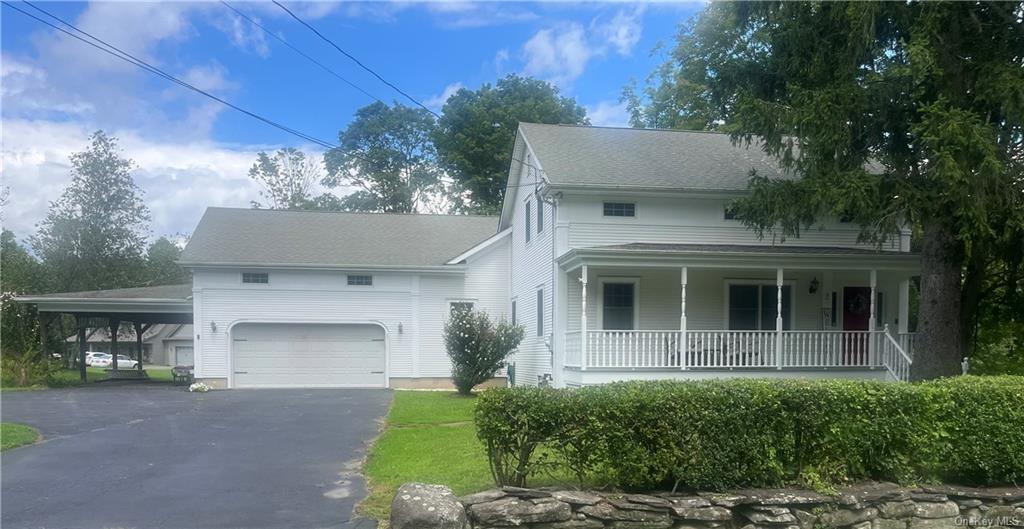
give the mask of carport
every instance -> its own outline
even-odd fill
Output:
[[[39,315],[40,330],[45,330],[55,317],[61,314],[71,315],[76,319],[79,373],[82,380],[86,380],[85,356],[87,351],[86,332],[89,327],[107,326],[110,330],[113,358],[112,370],[108,372],[112,378],[145,378],[142,354],[144,333],[153,324],[189,324],[193,322],[192,284],[185,284],[21,296],[15,299],[20,302],[36,304]],[[117,370],[116,346],[119,328],[125,324],[132,324],[137,344],[138,363],[136,370]]]

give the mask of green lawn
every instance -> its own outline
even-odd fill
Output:
[[[384,432],[374,445],[364,467],[364,472],[368,478],[370,495],[357,509],[360,514],[386,521],[389,515],[391,501],[397,488],[403,483],[415,481],[448,485],[458,496],[486,489],[493,485],[484,449],[477,438],[472,420],[475,398],[444,392],[396,391]]]
[[[48,386],[14,387],[3,386],[2,391],[20,391],[52,388],[56,388],[77,386],[82,384],[79,373],[77,369],[62,369],[56,372]],[[151,380],[163,382],[171,382],[172,378],[171,373],[171,368],[163,366],[143,366]],[[92,383],[106,379],[106,374],[103,368],[86,367],[87,383]]]
[[[0,423],[0,451],[4,451],[35,442],[39,437],[39,433],[34,429],[25,425],[14,423]]]

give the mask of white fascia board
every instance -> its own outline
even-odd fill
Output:
[[[191,270],[214,270],[233,269],[238,270],[242,269],[249,270],[327,270],[357,272],[363,271],[370,272],[398,272],[428,274],[464,274],[467,267],[460,265],[413,266],[379,265],[353,264],[333,264],[329,265],[309,264],[263,263],[233,262],[190,262],[178,261],[179,266]]]
[[[477,254],[489,248],[498,242],[511,235],[511,228],[506,228],[493,236],[448,261],[447,265],[456,265]]]
[[[147,313],[190,314],[194,311],[192,301],[182,300],[165,300],[143,299],[130,300],[126,299],[85,299],[81,298],[69,299],[39,298],[25,297],[15,299],[20,302],[36,304],[39,311],[44,312],[75,312],[88,313],[92,312],[101,313]]]
[[[565,271],[572,271],[584,264],[599,266],[654,267],[666,267],[685,266],[703,268],[773,269],[777,268],[818,270],[822,269],[841,270],[895,270],[913,272],[920,271],[920,256],[915,254],[796,254],[781,252],[747,253],[743,252],[680,252],[593,250],[574,249],[558,257],[558,263]]]

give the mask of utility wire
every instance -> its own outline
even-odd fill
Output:
[[[293,12],[276,0],[272,2],[288,14],[338,51],[353,61],[362,68],[371,74],[379,80],[434,116],[440,120],[440,115],[429,108],[395,85],[385,79],[375,71],[364,64],[355,57],[347,52],[330,39],[324,35],[311,25],[299,17]]]
[[[276,34],[225,1],[221,0],[223,5],[264,32],[325,71],[370,98],[382,103],[386,103],[380,99],[344,77]]]
[[[26,16],[99,50],[181,86],[196,92],[233,109],[285,132],[328,149],[341,149],[338,145],[330,143],[289,127],[233,104],[206,91],[192,85],[128,53],[85,31],[78,28],[72,24],[26,0],[22,2],[80,33],[102,44],[102,46],[83,38],[18,7],[6,0],[0,0],[2,4],[21,13]],[[373,164],[373,162],[360,153],[352,151],[343,153]],[[509,185],[503,186],[507,189],[522,187],[535,187],[539,182],[525,184]],[[540,171],[539,168],[528,162],[513,157],[512,160],[523,164]]]
[[[24,3],[80,33],[103,45],[96,44],[32,14],[5,0],[2,0],[2,4],[84,43],[124,61],[134,65],[181,86],[205,96],[273,127],[325,148],[336,148],[337,146],[282,124],[238,106],[169,74],[158,68],[78,28],[72,24],[28,1]]]

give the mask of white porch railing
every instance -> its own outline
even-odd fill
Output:
[[[897,334],[897,341],[905,353],[911,358],[913,358],[914,354],[916,338],[916,333],[907,332]]]
[[[680,356],[681,332],[677,330],[667,331],[588,331],[586,338],[586,368],[665,368],[680,367]]]
[[[882,331],[879,346],[879,353],[882,365],[885,366],[891,376],[896,380],[905,381],[909,380],[910,370],[912,363],[912,358],[893,337],[886,328]]]
[[[871,342],[877,339],[878,332],[862,331],[782,331],[783,353],[782,366],[806,368],[851,366],[858,367],[878,366],[871,356],[872,351]]]
[[[686,367],[701,368],[764,367],[776,367],[776,333],[767,331],[688,331],[687,336],[687,362]]]
[[[749,331],[674,330],[604,331],[570,332],[565,333],[565,363],[567,367],[595,368],[642,369],[648,368],[711,369],[752,368],[757,369],[802,369],[847,367],[886,368],[895,379],[907,380],[911,357],[886,329],[882,331]]]

